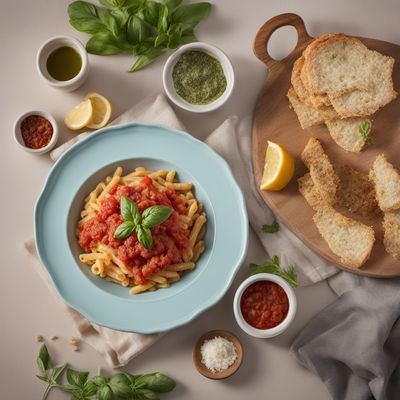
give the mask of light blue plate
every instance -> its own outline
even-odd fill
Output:
[[[168,330],[187,323],[219,301],[228,289],[246,253],[248,237],[248,222],[243,196],[226,162],[207,145],[188,134],[165,126],[132,123],[102,129],[77,143],[56,162],[49,175],[35,208],[35,235],[38,254],[51,277],[57,290],[66,303],[95,323],[115,329],[143,333],[150,333]],[[199,260],[195,269],[186,274],[169,288],[133,296],[129,294],[129,289],[107,281],[92,274],[89,268],[81,263],[78,258],[80,251],[75,234],[76,227],[85,197],[98,183],[112,173],[119,164],[128,172],[138,166],[144,166],[150,169],[176,169],[181,181],[194,182],[196,196],[203,203],[207,216],[206,250]]]

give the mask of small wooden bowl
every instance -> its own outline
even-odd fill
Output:
[[[208,378],[211,379],[219,380],[227,378],[232,375],[238,370],[242,363],[243,359],[243,349],[241,343],[237,337],[229,331],[221,330],[212,330],[202,335],[197,341],[193,349],[192,355],[194,364],[199,373]],[[206,366],[202,363],[201,348],[204,342],[204,341],[212,339],[219,336],[228,340],[234,344],[237,353],[237,357],[234,363],[227,369],[223,371],[217,372],[212,372],[206,368]]]

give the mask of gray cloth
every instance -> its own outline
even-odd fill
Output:
[[[400,279],[375,279],[340,273],[340,282],[332,282],[341,291],[346,290],[336,301],[321,312],[311,321],[295,340],[291,350],[301,363],[321,378],[334,400],[400,400],[400,392]]]

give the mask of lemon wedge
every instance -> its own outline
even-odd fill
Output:
[[[101,95],[95,92],[91,92],[84,98],[90,100],[92,104],[93,110],[93,116],[90,122],[86,126],[92,129],[98,129],[106,126],[109,121],[111,117],[112,111],[112,105],[108,99]]]
[[[67,115],[64,120],[67,127],[72,130],[78,130],[85,127],[90,123],[93,116],[93,108],[91,100],[88,99],[83,101],[73,108]]]
[[[268,145],[266,153],[264,169],[260,188],[263,190],[267,190],[278,191],[284,188],[289,182],[293,176],[295,165],[293,157],[289,154],[285,148],[278,144],[268,141]]]

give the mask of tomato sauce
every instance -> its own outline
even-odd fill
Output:
[[[287,295],[281,286],[273,282],[267,281],[258,281],[249,286],[243,293],[240,304],[242,314],[247,323],[258,329],[270,329],[280,324],[285,318],[288,312],[289,306],[289,301]]]
[[[30,115],[24,119],[21,123],[20,128],[22,137],[26,147],[33,149],[39,149],[44,147],[48,145],[52,137],[53,133],[53,127],[50,122],[50,121],[43,117],[38,115]]]
[[[93,247],[100,243],[110,246],[117,250],[118,256],[132,272],[134,276],[135,284],[146,284],[146,278],[158,271],[166,268],[171,264],[180,262],[188,245],[190,230],[182,221],[179,215],[187,215],[188,205],[172,188],[164,192],[156,190],[151,177],[144,177],[137,187],[132,187],[117,185],[101,203],[100,211],[83,225],[79,232],[79,244],[86,252],[90,252]],[[153,245],[151,249],[144,248],[139,242],[135,233],[125,239],[114,239],[115,230],[123,221],[120,211],[120,197],[128,197],[135,202],[140,212],[151,206],[158,205],[164,205],[175,209],[168,219],[160,225],[151,229],[153,240]]]

